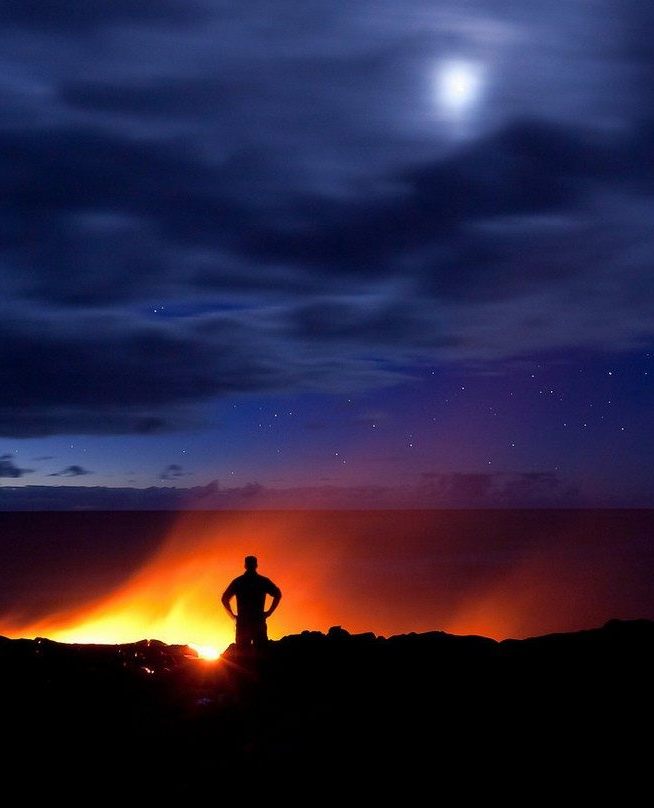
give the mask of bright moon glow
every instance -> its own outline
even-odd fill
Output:
[[[462,60],[446,60],[439,65],[436,78],[437,101],[440,109],[447,116],[453,118],[461,118],[476,104],[479,99],[484,84],[484,71],[482,66],[478,63]]]

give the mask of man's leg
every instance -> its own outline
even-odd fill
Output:
[[[253,628],[253,632],[252,637],[254,645],[258,650],[266,647],[268,643],[267,626],[265,619],[261,619]]]
[[[250,624],[244,621],[239,621],[237,618],[236,625],[236,632],[235,641],[238,648],[242,649],[250,647],[253,638]]]

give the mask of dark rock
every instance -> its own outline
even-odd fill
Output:
[[[640,738],[654,718],[651,682],[654,625],[651,621],[611,621],[599,629],[498,643],[485,637],[449,635],[440,631],[381,638],[370,632],[352,635],[341,627],[332,627],[327,634],[306,631],[272,643],[258,656],[244,656],[232,645],[217,663],[199,664],[188,648],[149,641],[114,646],[61,644],[47,640],[0,640],[0,697],[8,772],[49,796],[57,793],[58,773],[71,771],[73,762],[82,794],[133,783],[116,798],[131,802],[141,783],[143,796],[167,803],[173,798],[213,798],[217,782],[246,782],[249,794],[259,786],[284,792],[308,777],[322,789],[360,787],[368,800],[376,787],[380,797],[389,797],[395,787],[404,799],[433,791],[437,782],[455,784],[458,797],[483,798],[502,771],[508,773],[500,788],[524,799],[544,782],[561,793],[590,795],[593,786],[615,777],[626,796],[648,769],[647,751]],[[25,779],[38,770],[38,781]]]
[[[349,632],[344,629],[340,626],[331,626],[327,633],[327,638],[334,640],[334,639],[338,640],[349,639],[351,636]]]

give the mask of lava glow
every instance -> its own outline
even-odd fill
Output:
[[[276,519],[268,520],[265,527],[265,536],[253,534],[251,527],[242,518],[228,519],[195,514],[182,519],[154,557],[115,592],[82,610],[61,611],[29,625],[11,626],[5,618],[2,631],[15,636],[44,636],[61,642],[122,644],[145,638],[157,639],[172,644],[188,644],[203,658],[214,659],[233,639],[233,621],[224,613],[219,598],[230,580],[242,572],[244,555],[255,553],[261,557],[261,572],[279,582],[285,593],[281,607],[269,624],[272,637],[313,625],[325,625],[321,608],[312,595],[320,586],[320,571],[305,568],[300,573],[302,553],[292,558],[284,541],[290,526],[294,533],[296,528]]]
[[[632,576],[625,552],[620,567],[610,544],[603,545],[593,519],[572,513],[545,517],[496,512],[421,512],[383,511],[371,512],[289,511],[249,513],[187,513],[180,516],[149,560],[113,591],[96,596],[84,589],[84,607],[59,608],[37,619],[26,620],[19,610],[0,616],[0,635],[29,637],[44,636],[58,641],[84,643],[122,643],[148,639],[192,646],[204,659],[214,658],[233,640],[234,624],[219,602],[226,585],[241,572],[245,554],[258,555],[260,572],[279,584],[283,593],[280,607],[268,622],[271,639],[306,629],[325,631],[334,624],[355,632],[371,631],[382,635],[438,629],[459,633],[482,633],[491,637],[523,636],[595,625],[637,608],[615,602],[616,576]],[[70,576],[71,603],[80,603],[81,577]],[[582,560],[593,555],[592,576]]]
[[[211,661],[218,659],[220,655],[220,653],[217,648],[206,645],[201,645],[194,643],[188,643],[189,647],[196,651],[199,657]]]

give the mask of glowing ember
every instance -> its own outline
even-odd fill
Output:
[[[214,647],[207,645],[202,645],[193,643],[189,643],[188,646],[197,652],[198,656],[203,659],[208,660],[214,660],[218,659],[220,654],[218,650]]]

